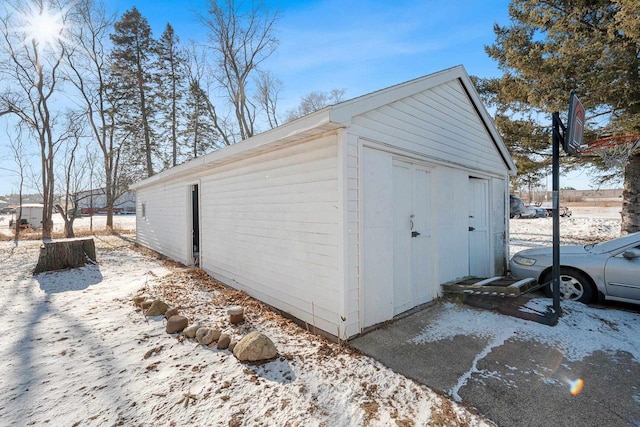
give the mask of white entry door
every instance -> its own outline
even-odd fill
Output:
[[[435,278],[435,265],[437,261],[437,255],[433,249],[432,228],[432,201],[431,177],[430,172],[427,168],[404,161],[393,159],[393,280],[394,286],[393,299],[394,315],[398,314],[437,297],[439,287]]]
[[[490,275],[491,267],[491,257],[489,235],[490,237],[489,222],[489,208],[488,201],[489,197],[488,186],[488,179],[469,178],[469,183],[469,244],[469,276],[486,277]]]

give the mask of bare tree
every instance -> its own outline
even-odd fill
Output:
[[[260,71],[256,80],[257,91],[254,98],[264,111],[271,129],[272,129],[280,125],[277,117],[277,109],[278,99],[283,87],[283,82],[271,74],[269,71]]]
[[[44,208],[42,238],[50,240],[53,226],[52,220],[54,197],[54,157],[59,140],[56,136],[56,117],[51,107],[55,102],[54,96],[59,89],[59,77],[61,65],[66,54],[63,34],[70,9],[60,2],[55,0],[47,1],[43,0],[5,2],[0,19],[0,51],[6,58],[0,62],[0,75],[7,87],[0,95],[0,115],[11,113],[18,117],[21,123],[27,126],[39,144],[41,165],[41,177]]]
[[[66,149],[62,159],[64,164],[62,179],[57,181],[63,183],[60,193],[64,195],[64,199],[62,204],[58,203],[56,207],[64,222],[65,226],[65,237],[70,238],[74,237],[73,225],[75,218],[75,213],[78,206],[80,190],[84,183],[84,165],[78,163],[78,155],[82,133],[81,119],[72,115],[69,119],[69,123],[73,124],[70,130],[70,136],[67,140]]]
[[[279,42],[274,35],[274,27],[279,14],[267,11],[261,3],[251,3],[251,8],[245,9],[246,4],[232,0],[225,0],[221,2],[210,0],[208,9],[209,15],[199,17],[210,31],[209,35],[211,46],[216,55],[216,66],[214,74],[220,86],[226,93],[226,98],[232,105],[240,139],[246,139],[254,135],[255,129],[256,108],[249,93],[252,77],[258,72],[260,64],[274,52]],[[232,139],[227,135],[226,141]]]
[[[329,92],[322,92],[314,91],[302,97],[299,105],[295,109],[288,111],[286,121],[288,122],[312,113],[319,110],[342,101],[346,89],[333,89]]]
[[[88,196],[89,200],[90,232],[93,232],[93,210],[94,206],[93,199],[94,194],[93,189],[99,187],[95,185],[96,179],[96,174],[97,162],[98,160],[95,155],[95,152],[87,145],[85,149],[86,168],[89,174],[89,186],[88,184],[89,192]],[[108,201],[107,190],[105,186],[105,196]],[[113,206],[111,206],[111,218],[113,215]],[[107,201],[107,212],[109,212],[109,206]],[[113,229],[112,225],[108,225],[110,229]]]
[[[89,0],[80,0],[76,6],[81,25],[74,29],[71,37],[77,48],[75,54],[68,56],[71,80],[78,90],[84,103],[89,129],[100,149],[102,156],[107,215],[106,225],[109,229],[113,229],[113,208],[115,201],[123,192],[121,180],[121,153],[129,134],[125,132],[118,132],[117,115],[122,103],[115,92],[109,89],[108,80],[109,65],[106,61],[107,56],[105,43],[108,39],[108,34],[115,20],[115,16],[107,14],[103,4]]]
[[[18,177],[18,208],[14,224],[15,228],[14,233],[14,240],[16,243],[19,239],[20,227],[22,216],[23,193],[23,189],[25,177],[25,156],[20,128],[18,126],[17,133],[11,134],[7,128],[5,131],[7,138],[10,142],[10,146],[14,162],[15,162],[15,169],[9,169],[5,167],[1,168],[10,172],[15,173]]]
[[[218,148],[231,145],[233,133],[228,124],[228,120],[219,117],[215,108],[210,99],[209,94],[211,92],[212,80],[208,78],[205,50],[192,42],[188,51],[189,94],[187,119],[188,123],[186,133],[190,134],[194,158],[201,154],[209,148]],[[201,150],[204,144],[206,150]]]

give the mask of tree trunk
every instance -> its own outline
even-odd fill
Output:
[[[632,233],[640,231],[640,152],[635,152],[629,159],[625,167],[624,177],[623,204],[621,214],[622,218],[621,227],[622,234]]]
[[[44,242],[41,247],[38,262],[34,270],[34,275],[46,271],[50,271],[71,268],[77,268],[83,266],[90,261],[96,262],[95,244],[92,238],[86,239],[73,239],[50,242]]]
[[[62,208],[61,204],[55,204],[58,211],[63,219],[65,226],[65,238],[73,238],[75,237],[73,229],[73,223],[75,215],[75,208],[73,213],[71,213],[71,218],[69,218],[69,214],[68,210]],[[78,206],[75,203],[74,206]]]

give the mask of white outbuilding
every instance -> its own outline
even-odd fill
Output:
[[[172,168],[135,184],[138,243],[186,264],[197,265],[222,282],[239,289],[327,333],[344,339],[440,296],[442,283],[468,276],[486,277],[505,273],[508,250],[509,175],[515,174],[516,167],[463,66],[458,66],[325,108],[236,144]]]

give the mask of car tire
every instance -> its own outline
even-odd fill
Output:
[[[589,303],[592,301],[594,294],[593,286],[589,277],[584,273],[580,271],[565,267],[561,267],[560,274],[560,293],[561,299],[577,301],[583,303]],[[544,287],[544,291],[547,297],[552,297],[552,283],[548,283],[550,284]],[[552,281],[552,274],[550,270],[544,277],[543,283],[550,282]]]

